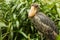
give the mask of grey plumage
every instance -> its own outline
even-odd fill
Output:
[[[28,15],[29,19],[30,17],[32,22],[33,23],[35,28],[40,32],[43,34],[45,35],[43,36],[45,36],[47,40],[49,39],[50,40],[55,40],[57,35],[59,34],[59,33],[58,29],[53,21],[47,16],[43,13],[41,12],[39,12],[39,8],[38,4],[32,4],[30,11]]]
[[[56,34],[60,33],[58,31],[58,29],[53,21],[47,16],[41,12],[38,13],[31,19],[33,24],[34,24],[36,29],[41,32],[45,35],[51,40],[55,40],[55,36],[53,32],[57,33]]]
[[[37,14],[37,15],[43,23],[49,26],[58,34],[59,34],[58,29],[54,22],[47,16],[41,12]]]

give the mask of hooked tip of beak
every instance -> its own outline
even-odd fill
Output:
[[[32,16],[28,15],[28,18],[32,18]]]
[[[28,16],[28,18],[31,18],[35,15],[33,13],[29,13]]]

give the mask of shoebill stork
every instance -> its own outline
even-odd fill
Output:
[[[42,33],[46,36],[47,39],[48,37],[48,40],[55,40],[57,35],[59,34],[58,29],[53,21],[47,16],[43,13],[41,12],[39,12],[39,5],[37,4],[33,4],[32,3],[31,8],[28,14],[28,19],[29,17],[32,21],[32,22],[34,25],[36,29],[37,30]]]

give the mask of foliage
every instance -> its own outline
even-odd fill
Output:
[[[59,34],[56,38],[56,40],[60,40],[60,36]]]
[[[41,12],[45,13],[45,14],[51,18],[55,23],[59,29],[60,31],[60,1],[58,0],[2,0],[4,1],[1,0],[0,3],[0,40],[37,40],[42,39],[40,35],[39,34],[39,33],[34,27],[30,20],[28,18],[28,11],[29,13],[30,5],[33,3],[37,3],[41,6],[38,6],[41,8],[39,8]],[[44,38],[44,37],[43,36],[43,38]]]

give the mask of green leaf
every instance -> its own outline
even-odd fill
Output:
[[[16,9],[17,5],[14,5],[12,8],[11,12],[12,12]]]
[[[22,27],[19,32],[21,34],[26,38],[28,38],[28,36],[22,31]]]
[[[56,39],[56,40],[60,40],[60,35],[58,35]]]
[[[19,27],[19,22],[20,21],[16,20],[16,25],[18,29]]]
[[[6,27],[6,24],[4,22],[0,22],[0,27],[4,27],[2,26]]]
[[[0,40],[2,40],[2,35],[1,26],[0,29]]]
[[[18,5],[16,9],[18,10],[24,3],[25,5],[25,2],[23,2],[19,4]]]
[[[57,11],[60,18],[60,3],[56,3],[57,9]]]
[[[58,25],[60,28],[60,22],[59,20]]]
[[[27,8],[25,7],[21,9],[20,13],[25,12],[23,11]]]
[[[16,14],[13,14],[13,18],[16,20],[17,19]]]

